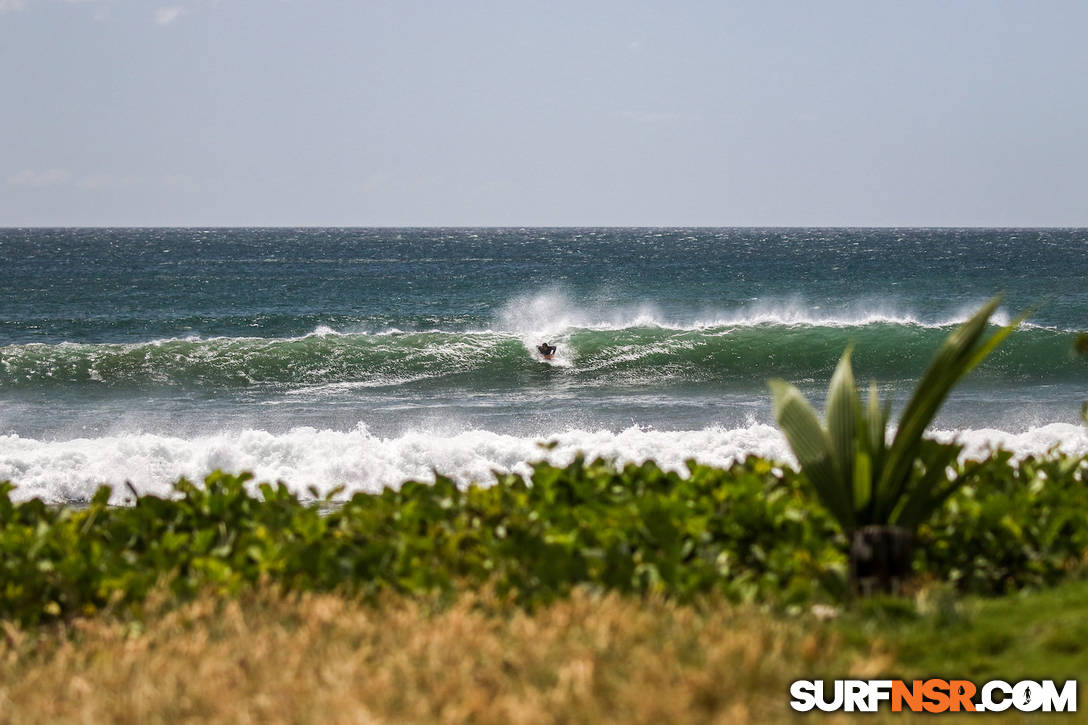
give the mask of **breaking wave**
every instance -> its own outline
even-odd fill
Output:
[[[773,375],[800,381],[827,378],[846,345],[855,344],[854,366],[862,377],[893,381],[918,377],[951,327],[876,319],[848,324],[757,320],[678,327],[637,319],[622,327],[541,325],[531,331],[429,331],[418,332],[340,333],[325,327],[295,338],[236,337],[169,339],[137,343],[84,344],[78,343],[13,345],[0,348],[0,388],[31,388],[75,385],[138,388],[230,389],[257,385],[287,388],[347,382],[363,386],[391,386],[436,380],[455,387],[503,384],[526,385],[555,374],[571,376],[574,381],[622,383],[633,380],[712,382],[759,382]],[[1013,334],[980,369],[979,375],[1007,382],[1083,380],[1086,365],[1072,354],[1073,333],[1030,326]],[[556,359],[545,365],[535,353],[535,345],[545,338],[560,347]]]

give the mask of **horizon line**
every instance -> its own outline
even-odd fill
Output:
[[[317,224],[210,224],[158,225],[132,224],[48,225],[32,224],[28,225],[0,225],[0,231],[27,230],[118,229],[340,229],[488,229],[496,230],[529,229],[697,229],[801,230],[822,229],[892,230],[1088,230],[1088,225],[881,225],[866,225],[856,224],[834,225],[819,224],[815,225],[680,225],[552,224],[530,225],[508,224],[453,224],[449,225],[433,224],[327,224],[323,225]]]

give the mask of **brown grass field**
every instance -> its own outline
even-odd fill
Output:
[[[374,604],[332,594],[284,595],[270,589],[249,590],[236,599],[209,594],[183,605],[168,596],[154,596],[139,615],[104,615],[26,631],[0,620],[0,723],[625,723],[932,722],[934,715],[793,713],[789,708],[789,684],[796,679],[953,676],[973,678],[1080,677],[1088,670],[1088,582],[1080,581],[1028,596],[930,604],[919,596],[919,615],[891,621],[879,613],[852,610],[827,623],[810,614],[786,616],[709,598],[692,607],[662,600],[593,595],[582,591],[529,613],[485,593],[466,594],[451,604],[390,595]],[[945,713],[939,722],[1080,722],[1081,714],[1005,713],[977,717]]]
[[[307,723],[425,722],[536,723],[583,722],[691,722],[756,723],[788,719],[788,685],[794,678],[818,675],[871,675],[889,666],[889,657],[879,652],[848,655],[831,631],[720,603],[693,608],[661,602],[579,594],[527,615],[480,594],[435,611],[417,601],[392,597],[372,606],[333,595],[281,596],[266,592],[232,600],[208,596],[181,607],[164,605],[139,620],[103,617],[73,622],[65,627],[28,632],[6,625],[0,645],[0,722],[154,723],[158,722]]]

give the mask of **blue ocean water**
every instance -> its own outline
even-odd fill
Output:
[[[655,459],[677,468],[688,456],[722,464],[748,451],[788,459],[788,450],[771,423],[767,378],[782,377],[798,384],[818,402],[842,349],[853,342],[856,375],[902,403],[948,330],[997,292],[1006,295],[997,322],[1034,307],[1028,322],[955,392],[936,422],[943,435],[957,434],[977,449],[996,442],[1028,452],[1056,445],[1088,451],[1077,410],[1088,394],[1088,365],[1072,353],[1074,333],[1088,326],[1088,229],[550,229],[0,229],[0,477],[18,484],[18,495],[84,501],[98,483],[131,483],[158,492],[179,475],[200,476],[214,468],[245,469],[298,486],[376,488],[442,471],[464,480],[488,480],[491,470],[524,470],[526,461],[548,456],[561,461],[581,450],[625,460]],[[534,350],[544,340],[559,347],[554,360],[544,362]],[[561,444],[547,453],[537,445],[547,439]]]

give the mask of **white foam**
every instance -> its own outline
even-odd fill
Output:
[[[114,486],[114,502],[121,502],[126,494],[122,484],[129,480],[140,493],[168,494],[171,482],[182,475],[197,480],[216,468],[234,472],[253,471],[259,481],[282,480],[301,493],[311,484],[321,492],[343,483],[348,491],[374,492],[410,479],[432,481],[435,469],[466,485],[469,481],[491,482],[493,471],[529,474],[529,462],[544,459],[565,466],[580,450],[593,459],[599,456],[625,463],[654,459],[666,469],[685,472],[684,460],[692,458],[711,465],[726,466],[749,453],[792,463],[788,445],[774,426],[755,423],[732,429],[717,427],[688,431],[659,431],[633,427],[618,432],[569,430],[541,439],[474,430],[446,436],[423,430],[388,439],[372,435],[362,423],[350,432],[299,428],[280,434],[255,429],[188,438],[146,433],[119,434],[93,439],[43,441],[11,435],[0,437],[0,479],[16,483],[15,499],[39,497],[48,502],[87,501],[99,484],[108,483]],[[1018,434],[986,429],[955,433],[967,447],[966,455],[977,457],[999,443],[1021,455],[1045,453],[1055,445],[1068,454],[1088,453],[1088,431],[1080,425],[1050,424]],[[553,440],[558,444],[549,451],[540,447],[541,440]],[[944,430],[937,435],[949,438],[954,432]]]
[[[958,431],[944,430],[931,431],[933,437],[943,441],[956,440],[965,446],[961,458],[980,460],[999,447],[1014,452],[1014,460],[1030,455],[1042,456],[1055,449],[1066,455],[1083,455],[1088,453],[1088,428],[1082,425],[1063,423],[1053,423],[1031,428],[1023,432],[1015,433],[989,428]]]
[[[338,331],[337,331],[326,325],[318,325],[314,330],[300,339],[312,336],[322,338],[330,336],[341,337],[346,334]]]

